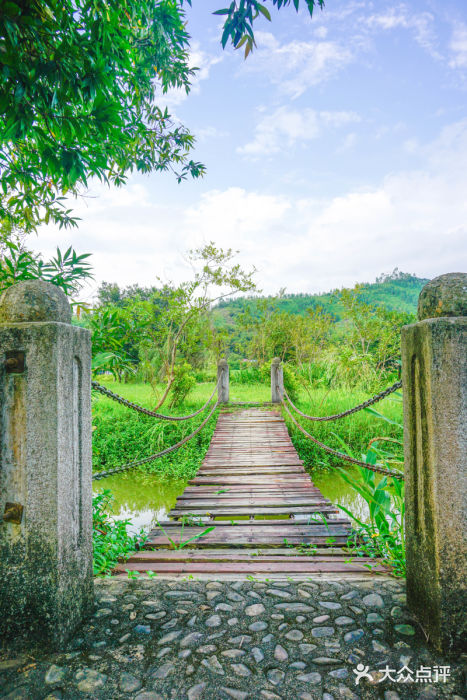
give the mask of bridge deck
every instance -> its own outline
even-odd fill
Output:
[[[369,574],[366,558],[350,561],[348,553],[343,551],[352,526],[313,484],[292,444],[283,417],[276,411],[260,407],[233,410],[227,409],[220,414],[209,449],[198,474],[189,483],[169,515],[170,520],[162,523],[164,530],[157,528],[150,533],[144,549],[119,566],[117,572],[132,570],[141,572],[154,571],[160,574],[273,575],[273,576],[331,574],[350,576]],[[175,549],[171,543],[185,542],[191,538],[196,538],[180,549]],[[214,527],[211,531],[197,538],[207,527]],[[377,565],[376,570],[385,571]]]

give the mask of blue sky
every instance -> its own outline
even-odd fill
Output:
[[[269,294],[285,287],[290,292],[318,292],[371,280],[394,267],[426,277],[467,268],[467,0],[395,2],[359,0],[328,0],[324,12],[317,11],[311,20],[303,10],[297,15],[292,8],[272,13],[273,22],[257,22],[257,49],[245,62],[241,53],[220,48],[219,18],[210,13],[224,4],[221,0],[193,0],[193,9],[187,9],[188,28],[192,36],[192,63],[200,69],[189,96],[175,92],[159,100],[198,137],[194,157],[207,164],[207,177],[178,185],[170,174],[133,177],[123,191],[93,186],[89,196],[76,204],[81,221],[78,229],[67,233],[50,227],[41,229],[36,247],[48,254],[58,242],[92,254],[97,280],[85,293],[91,295],[101,280],[152,285],[158,276],[179,281],[190,275],[183,257],[185,251],[209,241],[240,250],[239,259],[245,267],[256,266],[258,286]]]

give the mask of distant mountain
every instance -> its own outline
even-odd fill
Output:
[[[214,321],[217,326],[229,326],[234,323],[236,316],[248,308],[254,316],[259,301],[265,299],[278,309],[293,314],[303,315],[310,308],[322,307],[325,311],[334,315],[337,322],[341,318],[341,309],[339,301],[339,290],[333,290],[327,293],[317,294],[285,294],[279,297],[241,297],[220,302],[213,310]],[[418,297],[422,288],[429,280],[410,274],[401,272],[396,268],[392,273],[378,277],[374,283],[365,283],[360,285],[362,292],[362,299],[367,303],[385,307],[392,310],[416,314]]]

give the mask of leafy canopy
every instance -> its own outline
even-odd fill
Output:
[[[189,90],[194,71],[189,65],[189,36],[185,27],[184,3],[191,5],[191,0],[121,0],[117,3],[104,0],[11,0],[2,3],[0,21],[0,220],[7,220],[26,230],[33,230],[43,221],[53,221],[61,227],[77,224],[71,209],[67,209],[66,196],[81,193],[92,176],[104,182],[122,185],[130,173],[174,170],[179,181],[190,175],[197,177],[204,173],[204,166],[188,157],[195,139],[185,127],[172,120],[167,110],[163,110],[155,104],[162,94],[174,87]],[[266,5],[258,0],[238,0],[217,12],[225,16],[221,42],[224,48],[229,41],[237,48],[245,45],[245,57],[254,46],[253,24],[258,17],[271,18]],[[270,0],[279,9],[291,4],[298,10],[300,0]],[[322,8],[324,0],[304,0],[311,15],[316,2]]]
[[[189,173],[196,176],[203,172],[203,166],[187,159],[194,137],[182,126],[174,125],[167,113],[154,104],[156,96],[174,86],[188,90],[193,70],[188,67],[188,37],[181,8],[173,0],[122,0],[116,4],[102,0],[19,0],[2,4],[0,19],[1,82],[0,89],[1,132],[0,217],[12,219],[26,229],[51,219],[61,226],[74,223],[64,204],[64,196],[86,186],[90,177],[120,185],[132,171],[146,172],[180,166],[179,180]]]

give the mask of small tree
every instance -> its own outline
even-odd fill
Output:
[[[49,282],[61,288],[69,297],[77,293],[87,279],[92,277],[91,268],[87,260],[91,254],[78,255],[71,246],[64,254],[58,247],[55,257],[45,261],[42,256],[27,249],[24,243],[24,232],[13,227],[10,222],[5,222],[0,228],[0,293],[9,287],[19,282],[34,279],[41,279]]]
[[[120,351],[131,343],[136,344],[138,357],[145,377],[156,391],[156,385],[162,378],[165,382],[165,387],[157,403],[156,409],[163,405],[179,375],[181,387],[188,384],[176,370],[179,359],[194,366],[199,365],[199,358],[203,348],[209,348],[213,337],[209,330],[208,312],[215,302],[232,296],[240,292],[252,291],[256,289],[253,277],[255,270],[247,272],[234,262],[235,253],[232,249],[224,250],[211,243],[189,252],[188,259],[193,269],[193,279],[180,284],[164,283],[158,289],[152,288],[150,296],[135,294],[121,302],[121,292],[110,285],[103,287],[116,302],[98,307],[91,315],[90,325],[95,328],[95,334],[101,356],[106,352],[113,355],[114,361],[125,359]],[[118,348],[113,346],[118,339]]]
[[[231,249],[224,250],[216,247],[212,242],[202,247],[190,251],[188,258],[193,267],[194,275],[191,280],[177,286],[172,284],[165,285],[161,293],[167,304],[163,321],[163,330],[166,336],[164,347],[164,366],[167,383],[157,407],[161,406],[165,401],[175,379],[175,367],[180,346],[183,340],[193,329],[216,301],[230,297],[240,292],[255,291],[256,286],[253,280],[255,269],[249,272],[244,271],[239,264],[234,264],[235,252]]]

